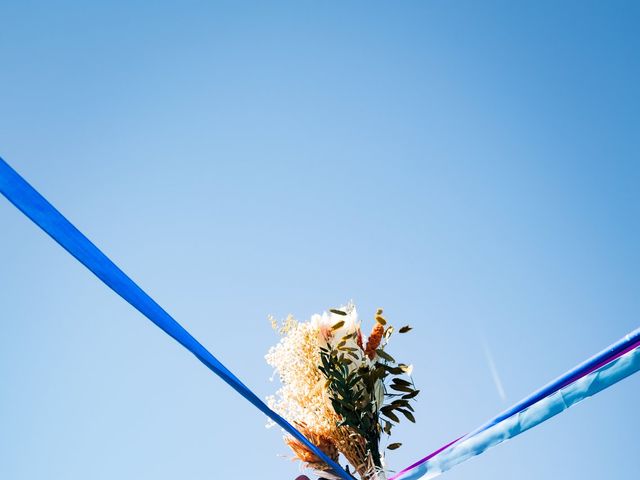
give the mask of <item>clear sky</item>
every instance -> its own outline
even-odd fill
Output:
[[[0,153],[229,367],[263,397],[276,389],[262,355],[277,340],[265,318],[295,313],[300,319],[353,298],[367,322],[381,305],[392,323],[414,325],[413,336],[399,337],[390,352],[415,366],[415,378],[424,393],[417,407],[418,425],[405,425],[395,433],[404,446],[387,458],[398,469],[468,430],[638,326],[640,307],[640,54],[640,2],[598,1],[208,2],[0,2]],[[0,478],[73,480],[250,478],[291,480],[298,468],[275,455],[287,453],[276,430],[266,430],[264,417],[100,282],[5,201],[0,201]],[[449,472],[448,480],[633,478],[637,474],[640,378],[631,378],[542,426]],[[493,379],[501,379],[505,400]]]

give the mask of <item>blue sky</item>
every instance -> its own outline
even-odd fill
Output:
[[[418,424],[402,426],[395,435],[405,445],[387,458],[398,469],[468,430],[638,326],[640,270],[640,108],[639,5],[632,1],[499,2],[445,1],[401,2],[25,2],[1,3],[0,155],[6,159],[229,367],[263,397],[276,389],[262,355],[276,340],[265,317],[295,313],[300,319],[353,298],[366,320],[382,305],[393,323],[414,325],[414,332],[390,347],[395,356],[416,366],[415,379],[425,393],[418,406]],[[277,431],[264,429],[265,418],[108,289],[6,202],[0,202],[0,323],[0,478],[55,479],[294,478],[296,466],[275,456],[287,453]],[[572,479],[629,478],[636,474],[639,380],[634,377],[575,409],[447,474],[450,480],[567,478]],[[487,343],[507,397],[500,398],[485,351]]]

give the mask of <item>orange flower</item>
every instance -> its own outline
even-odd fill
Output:
[[[376,351],[380,345],[384,334],[384,327],[381,323],[377,323],[373,328],[366,345],[365,353],[372,361],[376,355]]]

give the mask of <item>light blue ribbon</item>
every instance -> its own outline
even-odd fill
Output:
[[[429,460],[404,473],[393,478],[393,480],[416,480],[422,477],[426,480],[435,478],[459,464],[546,421],[583,400],[596,394],[640,370],[640,347],[637,347],[597,370],[580,378],[561,389],[513,415],[452,445]]]

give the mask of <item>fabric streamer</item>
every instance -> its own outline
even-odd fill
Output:
[[[457,465],[481,453],[538,425],[587,398],[596,394],[640,370],[640,328],[621,340],[531,395],[511,408],[467,435],[453,441],[397,474],[389,480],[415,480],[422,477],[433,479]]]
[[[605,365],[630,350],[640,345],[640,327],[592,357],[530,395],[509,409],[495,417],[464,437],[467,438],[498,423],[532,405],[565,386]]]
[[[330,466],[339,477],[348,480],[353,478],[340,466],[314,445],[286,420],[272,410],[217,359],[104,254],[24,179],[0,157],[0,191],[7,199],[115,292],[195,356],[200,361],[229,385],[291,435],[302,443]]]

